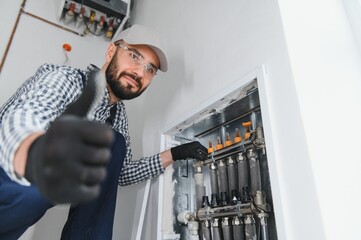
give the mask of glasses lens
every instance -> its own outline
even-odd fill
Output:
[[[130,49],[126,46],[119,44],[115,45],[118,46],[122,48],[129,53],[129,57],[132,63],[144,67],[144,74],[147,78],[151,78],[155,76],[157,72],[158,69],[151,64],[146,62],[143,57],[132,49]]]
[[[152,76],[156,75],[157,71],[157,70],[153,65],[149,64],[147,64],[146,66],[145,64],[146,73],[151,75]]]

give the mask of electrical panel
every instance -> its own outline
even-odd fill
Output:
[[[123,30],[126,23],[129,18],[130,4],[130,0],[128,2],[120,0],[68,0],[62,1],[59,13],[59,21],[65,25],[65,27],[69,28],[77,32],[82,36],[90,35],[98,37],[102,37],[107,40],[111,40],[118,33]]]
[[[173,165],[174,171],[170,182],[174,184],[173,188],[172,210],[174,215],[172,231],[179,237],[171,239],[212,240],[277,240],[277,234],[268,164],[266,141],[264,135],[264,131],[257,79],[255,79],[247,85],[222,98],[173,128],[168,133],[172,140],[184,143],[196,140],[208,147],[209,159],[205,161],[190,159],[183,161],[176,161]],[[162,219],[168,222],[172,219]]]

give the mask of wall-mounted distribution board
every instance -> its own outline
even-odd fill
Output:
[[[82,35],[91,35],[99,37],[104,37],[104,39],[110,40],[121,31],[122,31],[129,18],[130,10],[130,0],[125,1],[119,0],[62,0],[59,9],[59,21],[67,27],[78,32]]]

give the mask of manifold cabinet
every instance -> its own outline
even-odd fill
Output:
[[[188,117],[164,132],[169,145],[181,144],[196,140],[208,147],[208,159],[204,162],[193,159],[175,162],[170,170],[164,174],[163,191],[163,198],[159,207],[162,211],[160,231],[162,235],[159,239],[226,240],[277,240],[277,230],[272,198],[272,186],[270,180],[267,152],[267,144],[262,116],[262,106],[260,102],[259,85],[260,76],[264,82],[264,71],[261,70],[245,79],[236,86],[232,86],[221,93]]]

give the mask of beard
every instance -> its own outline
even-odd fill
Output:
[[[106,80],[109,87],[113,94],[118,98],[122,100],[125,100],[132,99],[139,96],[140,95],[144,92],[146,88],[142,89],[143,85],[141,78],[133,74],[124,71],[117,75],[118,69],[117,64],[118,60],[117,55],[116,53],[113,57],[106,70]],[[120,80],[122,76],[128,76],[135,80],[137,82],[138,86],[138,90],[132,92],[133,86],[129,84],[122,84]]]

